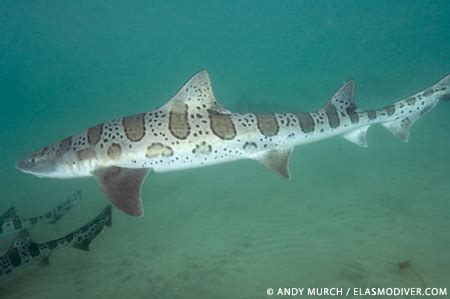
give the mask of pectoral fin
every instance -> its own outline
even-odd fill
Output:
[[[288,166],[289,158],[292,152],[292,148],[287,148],[289,149],[271,150],[267,151],[256,156],[255,159],[264,166],[268,169],[285,178],[290,179],[290,175]]]
[[[110,167],[98,170],[94,174],[100,186],[114,205],[127,214],[133,216],[143,216],[143,210],[140,196],[141,186],[148,172],[149,168],[135,169],[124,168],[112,166]]]

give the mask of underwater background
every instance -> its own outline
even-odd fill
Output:
[[[380,108],[428,87],[450,71],[450,1],[86,1],[22,1],[2,0],[0,4],[0,90],[1,94],[0,169],[0,214],[13,205],[20,216],[29,217],[44,214],[78,189],[82,189],[82,201],[56,224],[35,226],[29,233],[36,242],[44,242],[67,234],[93,218],[106,206],[107,200],[93,178],[64,180],[42,179],[15,170],[15,162],[33,151],[103,121],[156,108],[167,102],[189,77],[201,69],[208,69],[216,97],[229,110],[239,112],[287,112],[310,111],[321,107],[345,79],[356,80],[356,101],[361,109]],[[205,168],[150,175],[143,187],[144,218],[132,218],[113,208],[113,225],[92,242],[90,253],[71,248],[60,249],[51,256],[49,266],[34,265],[24,269],[0,285],[0,298],[266,298],[266,288],[296,287],[450,287],[450,103],[442,103],[415,124],[408,143],[403,143],[380,126],[372,126],[368,133],[369,148],[361,148],[339,137],[296,148],[290,162],[291,180],[285,180],[269,172],[253,161],[246,160]],[[410,260],[413,271],[401,271],[395,264]]]

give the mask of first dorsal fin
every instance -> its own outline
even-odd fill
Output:
[[[10,207],[1,217],[0,215],[0,219],[7,219],[14,218],[18,217],[16,215],[15,207]]]
[[[191,77],[176,94],[165,106],[177,105],[180,103],[191,104],[199,107],[202,109],[208,109],[217,111],[223,113],[230,112],[221,106],[217,101],[214,96],[209,76],[206,70],[202,70]]]
[[[355,85],[353,80],[350,80],[345,82],[331,98],[325,105],[324,107],[326,107],[330,105],[334,105],[338,110],[345,110],[349,108],[350,109],[355,110],[357,106],[356,105],[354,101],[354,95]]]

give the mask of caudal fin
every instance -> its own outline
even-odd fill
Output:
[[[448,74],[439,81],[430,87],[414,95],[382,109],[381,112],[387,114],[386,121],[381,124],[396,136],[405,142],[408,141],[411,128],[416,121],[430,111],[441,101],[450,101],[450,74]]]

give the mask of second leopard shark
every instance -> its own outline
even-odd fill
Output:
[[[60,204],[47,213],[41,216],[33,217],[29,218],[17,217],[16,212],[15,206],[10,208],[0,217],[0,239],[16,233],[24,229],[29,229],[35,225],[39,223],[43,223],[54,224],[72,208],[76,204],[80,201],[81,195],[81,191],[79,190],[72,195],[64,202]]]
[[[225,109],[214,97],[209,77],[206,71],[201,71],[193,76],[165,105],[152,111],[108,121],[90,128],[80,134],[71,136],[31,154],[15,165],[19,170],[41,177],[64,178],[94,176],[105,193],[116,206],[129,215],[142,216],[143,212],[140,193],[142,183],[149,172],[163,172],[203,166],[243,159],[253,159],[281,176],[289,178],[288,162],[294,146],[305,144],[337,136],[341,136],[358,145],[367,147],[366,132],[371,125],[380,124],[404,141],[408,140],[409,132],[412,124],[442,101],[450,101],[450,74],[430,87],[384,108],[366,111],[358,108],[354,101],[354,81],[347,81],[322,108],[310,113],[295,113],[239,114]]]

